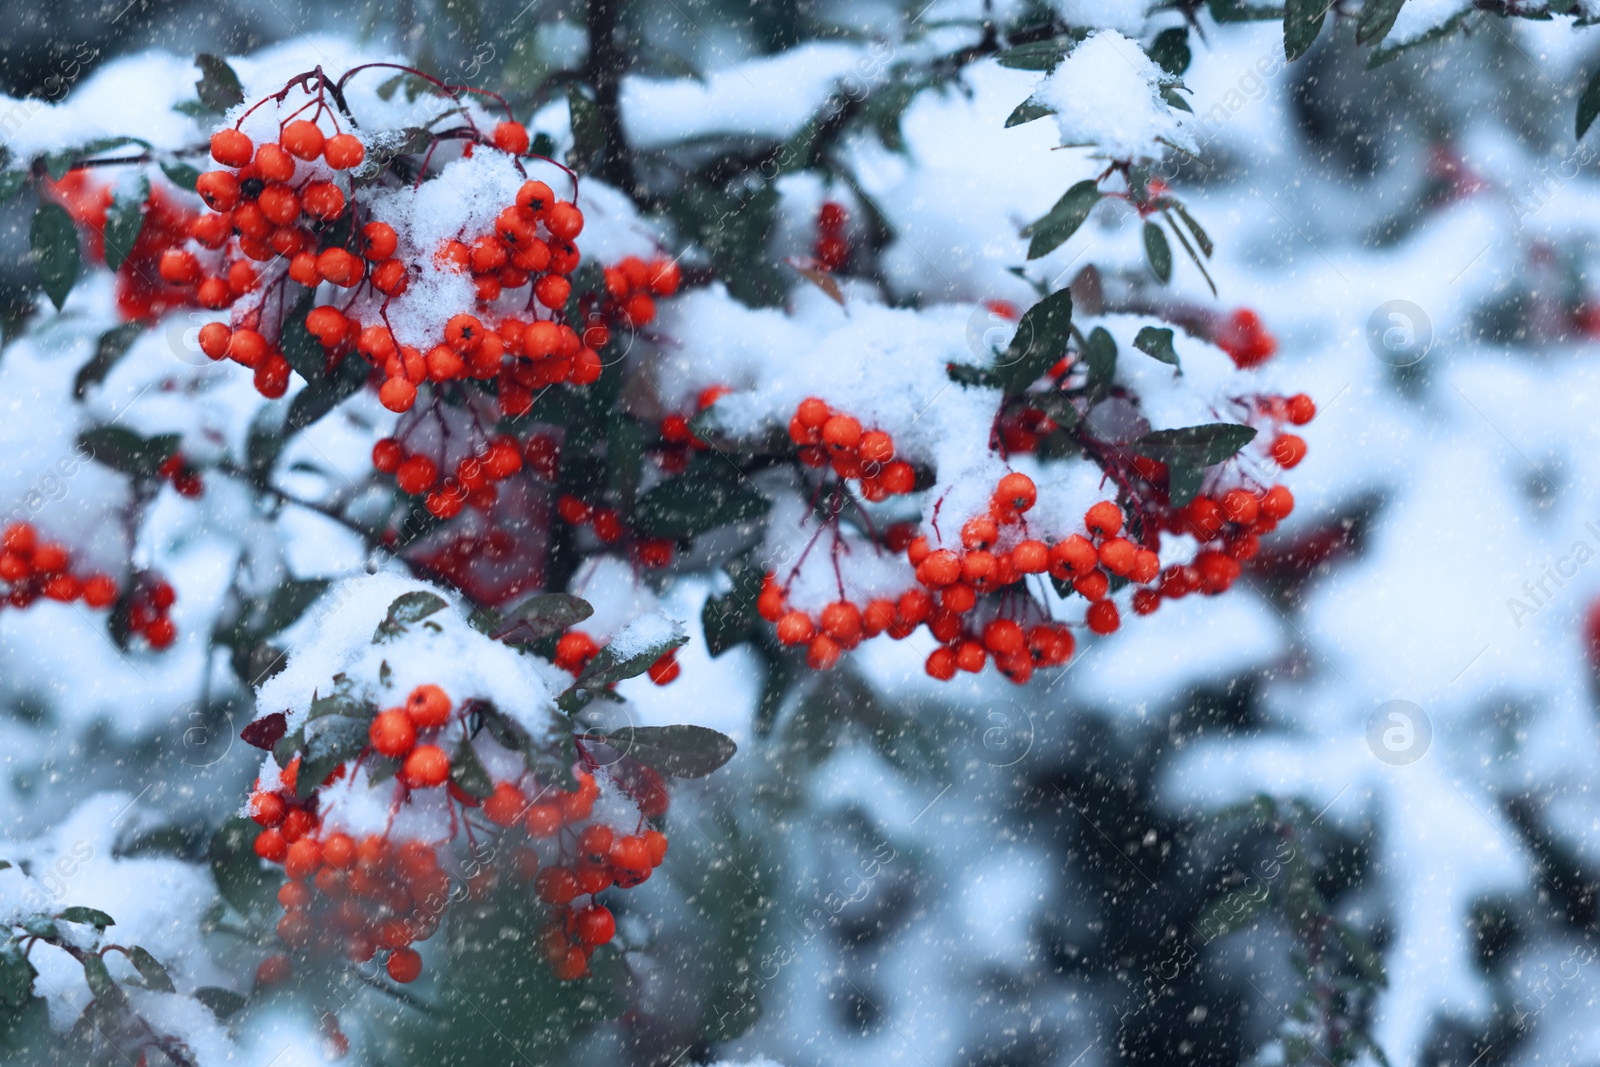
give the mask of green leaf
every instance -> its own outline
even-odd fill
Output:
[[[633,509],[643,468],[644,438],[642,427],[638,421],[619,412],[613,414],[608,421],[606,444],[610,486],[616,494],[621,511],[626,514]]]
[[[1334,928],[1341,945],[1362,977],[1374,986],[1384,987],[1388,985],[1386,970],[1381,956],[1365,937],[1344,923],[1336,921]]]
[[[1205,468],[1224,461],[1233,456],[1258,433],[1254,428],[1232,423],[1215,423],[1150,432],[1128,446],[1135,453],[1159,460],[1173,467]]]
[[[240,1010],[246,1005],[246,998],[234,992],[221,987],[207,986],[195,989],[193,996],[209,1009],[218,1020],[225,1020]]]
[[[401,634],[412,624],[428,617],[447,607],[447,601],[433,593],[421,590],[416,590],[397,597],[390,605],[385,620],[375,629],[372,644],[381,643]]]
[[[1143,228],[1143,238],[1148,261],[1152,271],[1162,284],[1169,282],[1172,274],[1172,253],[1168,242],[1164,233],[1154,221],[1146,221]]]
[[[604,155],[607,148],[604,124],[598,104],[587,96],[576,83],[569,83],[567,92],[573,144],[567,158],[567,164],[580,172],[591,171]]]
[[[1195,238],[1207,259],[1211,257],[1214,251],[1213,243],[1206,231],[1199,225],[1181,204],[1174,200],[1171,204],[1171,208],[1178,214]]]
[[[1168,493],[1170,506],[1177,508],[1185,506],[1197,496],[1203,480],[1203,470],[1184,466],[1169,466],[1168,473],[1169,481]]]
[[[93,925],[98,930],[103,932],[106,928],[116,924],[111,916],[100,910],[83,906],[73,906],[65,909],[56,916],[58,920],[82,924]]]
[[[82,958],[85,979],[93,996],[99,998],[115,994],[117,988],[102,957],[93,953],[87,953]]]
[[[1088,336],[1084,355],[1087,366],[1087,377],[1086,392],[1089,402],[1093,404],[1107,395],[1114,381],[1117,357],[1117,347],[1114,339],[1104,327],[1095,327]]]
[[[1332,5],[1332,0],[1286,0],[1283,19],[1285,56],[1290,63],[1304,54],[1315,40],[1325,20],[1327,12]]]
[[[290,432],[298,431],[315,423],[347,399],[361,390],[368,378],[369,369],[364,361],[346,354],[331,374],[319,374],[308,380],[308,386],[297,393],[291,402],[285,425]]]
[[[85,450],[93,459],[122,473],[136,477],[155,477],[163,463],[177,452],[181,440],[179,434],[163,434],[148,438],[115,426],[102,426],[83,432],[78,439],[80,449]]]
[[[104,233],[105,260],[108,268],[114,272],[119,270],[133,249],[145,222],[145,206],[149,196],[150,188],[148,179],[140,178],[137,196],[131,197],[117,196],[108,210]]]
[[[1023,236],[1031,236],[1028,257],[1031,261],[1047,254],[1069,239],[1081,226],[1103,196],[1095,179],[1086,179],[1074,185],[1062,196],[1046,215],[1024,229]]]
[[[584,735],[584,739],[602,742],[668,776],[683,778],[698,778],[707,776],[727,763],[737,751],[737,746],[730,738],[716,731],[696,725],[673,725],[662,727],[623,727],[601,734],[592,733]]]
[[[1052,109],[1029,98],[1018,105],[1008,117],[1005,123],[1005,128],[1010,128],[1033,121],[1055,113]]]
[[[301,765],[296,776],[296,796],[302,799],[309,797],[336,768],[358,756],[369,742],[370,719],[337,714],[322,717],[306,724]]]
[[[1179,358],[1173,347],[1174,331],[1169,328],[1158,328],[1146,326],[1140,329],[1133,343],[1134,347],[1156,359],[1175,367],[1179,366]]]
[[[38,276],[45,291],[59,312],[77,279],[82,264],[78,233],[69,213],[58,204],[43,200],[35,212],[30,228],[30,244]]]
[[[318,380],[322,376],[327,360],[326,351],[306,327],[305,320],[315,303],[315,290],[308,290],[300,297],[286,314],[282,326],[280,341],[283,355],[293,369],[308,383]]]
[[[132,946],[128,951],[128,957],[143,979],[147,987],[153,990],[170,993],[175,992],[175,987],[165,967],[151,954],[141,946]]]
[[[170,162],[163,162],[159,164],[160,168],[165,175],[174,185],[191,192],[195,190],[200,174],[199,170],[183,162],[174,160]]]
[[[1284,9],[1281,5],[1253,4],[1246,0],[1207,0],[1207,5],[1213,17],[1219,24],[1236,22],[1270,20],[1279,20],[1283,17]]]
[[[1581,140],[1600,113],[1600,69],[1597,69],[1587,83],[1579,99],[1576,117],[1576,138]]]
[[[74,380],[74,394],[77,399],[83,399],[89,387],[102,381],[127,352],[131,345],[145,330],[141,323],[131,322],[108,330],[99,337],[94,357],[79,370]]]
[[[200,103],[214,113],[223,114],[230,108],[244,102],[244,94],[238,76],[222,58],[213,54],[203,53],[196,56],[195,64],[203,75],[195,84]]]
[[[1070,34],[1025,44],[999,52],[994,59],[1002,66],[1014,69],[1038,71],[1049,71],[1054,69],[1077,42],[1078,38]]]
[[[604,689],[620,681],[642,674],[666,653],[685,644],[688,640],[687,633],[675,624],[669,637],[648,644],[628,655],[619,656],[613,643],[604,646],[590,661],[579,676],[558,701],[558,706],[570,713],[579,709],[584,701],[577,695],[580,690],[596,691]]]
[[[31,936],[52,940],[59,938],[59,930],[53,919],[41,914],[35,914],[24,919],[20,926]]]
[[[1188,42],[1188,27],[1184,26],[1165,29],[1158,34],[1148,51],[1149,56],[1168,74],[1174,77],[1180,77],[1187,69],[1191,61],[1191,52]]]
[[[452,757],[450,775],[452,781],[464,792],[481,800],[491,795],[494,791],[494,782],[480,760],[470,741],[463,740]]]
[[[1195,922],[1196,927],[1207,942],[1249,925],[1270,899],[1270,894],[1262,887],[1257,891],[1237,890],[1229,893],[1210,905]]]
[[[662,481],[639,497],[632,515],[632,525],[644,536],[682,540],[716,528],[761,519],[771,509],[771,503],[737,467],[721,456],[701,454],[696,456],[684,475]]]
[[[513,644],[529,644],[568,629],[593,615],[593,607],[581,598],[565,593],[544,593],[529,597],[508,612],[504,620],[507,625],[514,619],[518,625],[510,634],[500,639]]]
[[[999,388],[999,383],[996,374],[988,368],[982,368],[960,363],[948,363],[946,367],[947,376],[953,383],[967,387]]]
[[[1393,26],[1405,0],[1366,0],[1361,9],[1356,34],[1356,41],[1358,45],[1381,43]]]
[[[714,658],[746,641],[759,622],[753,599],[736,589],[726,594],[707,598],[702,609],[702,629],[709,654]]]
[[[1069,289],[1062,289],[1043,298],[1025,312],[1007,349],[996,359],[993,370],[996,382],[1008,397],[1020,394],[1047,371],[1064,353],[1071,335],[1072,300]]]
[[[8,203],[18,195],[27,183],[29,175],[26,170],[0,171],[0,205]]]
[[[0,943],[0,1003],[15,1008],[21,1008],[29,1000],[33,981],[37,973],[23,952],[21,946],[9,938]]]
[[[235,815],[226,820],[214,834],[208,848],[208,859],[213,878],[223,899],[242,915],[263,920],[279,908],[275,896],[281,881],[281,870],[264,867],[252,848],[261,828],[250,819]]]

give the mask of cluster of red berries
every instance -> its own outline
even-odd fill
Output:
[[[558,641],[555,649],[554,662],[556,666],[576,676],[580,675],[588,664],[599,651],[601,646],[585,632],[569,629]],[[676,648],[665,653],[649,667],[647,673],[653,683],[664,686],[675,680],[681,672],[681,667],[676,658]]]
[[[675,261],[659,258],[647,261],[635,256],[628,256],[604,270],[604,281],[607,300],[603,306],[604,315],[638,329],[652,321],[656,315],[655,297],[675,295],[681,283],[681,271]]]
[[[9,588],[1,603],[23,610],[42,598],[67,603],[81,600],[88,608],[99,610],[113,607],[123,593],[115,579],[104,573],[73,574],[69,549],[59,543],[41,541],[33,524],[19,521],[8,525],[0,537],[0,578]],[[153,650],[164,650],[173,644],[178,633],[169,613],[177,597],[169,582],[141,575],[127,601],[129,631],[143,636]]]
[[[1239,369],[1253,369],[1271,358],[1277,352],[1277,341],[1266,329],[1258,314],[1251,309],[1241,308],[1215,323],[1213,330],[1213,342],[1227,353]]]
[[[421,974],[422,958],[412,946],[436,933],[454,893],[440,856],[445,844],[370,835],[359,840],[339,830],[327,831],[318,813],[319,795],[295,799],[300,760],[297,756],[281,774],[277,789],[254,791],[248,811],[261,830],[253,843],[258,857],[283,865],[287,879],[277,895],[284,912],[276,927],[280,938],[290,949],[335,952],[362,963],[385,951],[389,977],[403,984]],[[623,835],[592,816],[601,788],[590,770],[578,769],[573,790],[542,788],[530,795],[522,781],[497,781],[482,801],[450,785],[450,797],[466,813],[475,808],[500,835],[491,862],[478,864],[465,885],[470,899],[482,899],[504,876],[527,885],[552,908],[552,920],[534,939],[558,979],[573,980],[586,975],[593,950],[615,936],[615,918],[594,897],[608,887],[630,888],[646,881],[667,855],[667,837],[642,821],[664,816],[669,803],[662,778],[648,768],[634,764],[618,782],[636,800],[642,817],[637,832]],[[410,692],[404,705],[378,713],[368,730],[372,752],[402,761],[398,778],[407,790],[433,788],[449,782],[449,760],[441,748],[418,738],[443,728],[454,715],[449,697],[437,686],[423,685]],[[293,969],[288,956],[266,959],[257,974],[263,984],[283,980]],[[344,777],[343,765],[327,776],[324,786]]]
[[[175,491],[184,498],[195,499],[203,495],[204,489],[203,481],[199,473],[186,460],[181,453],[175,453],[160,465],[157,472],[159,477],[172,483]]]
[[[850,248],[845,232],[848,216],[843,204],[833,201],[825,201],[819,209],[817,221],[817,233],[814,249],[814,258],[823,269],[831,272],[843,269],[849,262]]]
[[[456,464],[454,472],[441,479],[439,465],[431,456],[421,452],[407,454],[401,438],[381,438],[372,449],[372,463],[378,471],[395,476],[397,486],[408,495],[425,495],[425,506],[431,514],[444,519],[453,518],[467,504],[484,511],[493,506],[498,497],[497,483],[513,476],[523,469],[523,451],[515,438],[503,434],[492,439],[480,450],[463,458]]]
[[[617,509],[608,506],[588,504],[573,494],[565,493],[557,499],[556,512],[563,522],[576,527],[592,526],[593,532],[601,544],[608,545],[622,541],[630,532]],[[663,568],[671,565],[675,555],[675,545],[671,539],[636,537],[632,545],[634,557],[641,566],[652,568]]]
[[[709,444],[694,433],[689,416],[679,413],[669,413],[662,418],[659,429],[661,443],[655,452],[655,459],[659,469],[668,474],[679,474],[686,470],[694,452],[708,450]],[[732,391],[729,387],[719,384],[703,388],[696,397],[696,412],[704,411],[719,399]]]
[[[836,411],[819,398],[809,397],[801,402],[789,423],[788,431],[791,439],[799,448],[799,460],[807,466],[817,468],[828,466],[841,478],[857,480],[867,501],[880,502],[891,496],[911,493],[915,487],[915,470],[907,461],[895,459],[895,448],[891,435],[880,430],[864,430],[856,417]]]

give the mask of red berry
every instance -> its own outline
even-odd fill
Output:
[[[408,947],[402,947],[391,950],[386,966],[387,972],[394,981],[404,984],[412,982],[422,973],[422,961],[420,955],[416,950]]]
[[[312,122],[305,120],[297,120],[289,123],[284,127],[280,136],[280,142],[285,150],[297,158],[310,162],[321,156],[325,145],[325,137],[321,130]]]
[[[254,152],[254,146],[250,138],[237,129],[225,128],[212,135],[210,142],[211,157],[222,165],[236,168],[244,166],[249,163]]]
[[[405,759],[402,771],[403,780],[414,788],[426,788],[441,785],[448,779],[451,770],[448,755],[436,745],[419,745]]]
[[[347,170],[358,166],[364,161],[365,149],[361,141],[352,134],[340,133],[327,140],[324,146],[323,154],[329,166],[336,170]]]

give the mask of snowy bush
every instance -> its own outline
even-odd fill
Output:
[[[324,12],[316,29],[241,54],[85,51],[1,105],[0,201],[26,220],[27,273],[0,359],[0,696],[9,776],[0,788],[0,1041],[8,1062],[859,1062],[1575,1063],[1593,1060],[1594,806],[1590,799],[1600,518],[1585,498],[1596,386],[1582,357],[1600,325],[1588,272],[1589,127],[1600,111],[1578,5],[1007,3],[738,10],[591,4]]]

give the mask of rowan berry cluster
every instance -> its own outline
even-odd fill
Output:
[[[425,451],[407,452],[404,434],[376,441],[372,453],[373,467],[380,472],[394,475],[399,489],[410,495],[424,495],[426,509],[437,518],[452,518],[468,505],[484,511],[493,506],[498,495],[495,483],[511,477],[523,469],[523,452],[515,438],[505,435],[493,437],[481,448],[462,457],[455,463],[453,471],[441,477],[440,462]]]
[[[1237,367],[1244,370],[1257,367],[1272,357],[1277,352],[1277,342],[1274,336],[1268,331],[1257,313],[1249,308],[1241,308],[1218,320],[1213,327],[1213,339],[1215,344],[1229,355]]]
[[[567,493],[557,499],[556,511],[562,521],[575,527],[591,527],[601,545],[615,544],[629,537],[631,531],[624,523],[618,509],[609,506],[588,504],[573,494]],[[658,569],[671,566],[675,555],[674,542],[664,538],[634,537],[632,541],[632,554],[641,566]]]
[[[0,582],[4,582],[8,590],[1,604],[24,610],[41,598],[66,603],[80,601],[92,610],[114,608],[124,593],[114,578],[102,572],[73,573],[70,550],[59,543],[41,540],[33,524],[15,521],[0,534]],[[125,608],[128,631],[143,636],[153,650],[170,648],[178,633],[169,613],[177,598],[171,584],[147,575],[140,576],[127,596]]]
[[[826,201],[819,208],[817,220],[817,233],[814,249],[814,258],[823,269],[831,272],[841,270],[849,263],[850,249],[845,233],[848,217],[845,207],[836,201]]]
[[[907,461],[897,460],[894,442],[889,434],[880,430],[865,430],[855,417],[835,410],[819,398],[810,396],[800,403],[788,426],[789,437],[799,448],[799,461],[811,468],[830,467],[839,478],[858,481],[863,496],[869,501],[880,502],[891,496],[909,493],[915,489],[915,470]]]
[[[657,312],[655,297],[675,295],[681,283],[681,271],[675,261],[657,258],[648,261],[635,256],[628,256],[603,271],[606,299],[602,307],[604,316],[637,329],[653,321]]]
[[[160,465],[157,472],[159,477],[170,482],[178,494],[186,498],[195,499],[203,495],[204,489],[203,481],[198,471],[188,463],[181,453],[175,453]]]
[[[535,895],[551,907],[551,920],[533,939],[558,979],[583,978],[595,948],[612,940],[616,926],[610,911],[595,898],[608,887],[630,888],[644,882],[665,857],[668,839],[643,821],[664,816],[669,803],[662,778],[645,766],[598,768],[581,748],[573,789],[561,790],[529,773],[492,782],[485,792],[474,796],[452,780],[452,760],[442,746],[446,735],[461,729],[474,710],[454,704],[440,687],[426,684],[412,690],[402,705],[380,711],[370,721],[367,748],[350,764],[339,764],[310,795],[300,797],[298,755],[281,773],[274,788],[254,790],[247,810],[259,827],[253,850],[265,861],[282,865],[287,879],[277,895],[284,912],[277,925],[278,938],[292,950],[339,954],[362,963],[383,952],[389,977],[403,984],[417,979],[423,962],[414,945],[434,936],[454,900],[481,899],[499,883],[530,884]],[[380,758],[394,762],[398,789],[388,832],[356,835],[328,826],[320,810],[324,788],[343,780],[363,763]],[[441,790],[452,807],[448,840],[409,839],[394,828],[396,814],[418,793]],[[608,773],[641,812],[637,826],[625,833],[595,815],[602,792],[596,773]],[[473,844],[476,859],[462,889],[450,871],[458,836]],[[263,982],[279,981],[293,969],[288,956],[270,957],[257,976]],[[486,852],[477,836],[492,837],[495,848]]]

